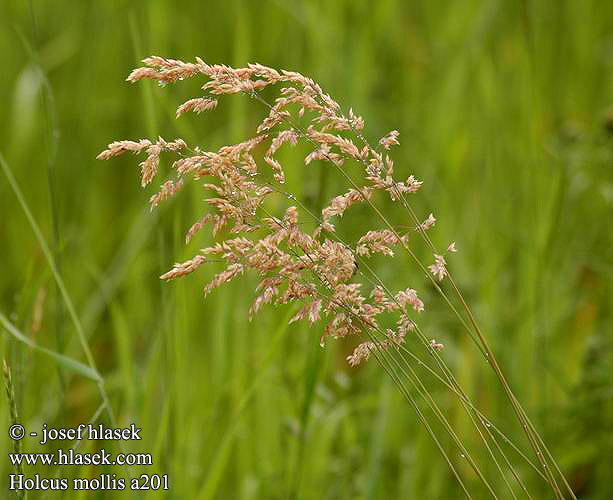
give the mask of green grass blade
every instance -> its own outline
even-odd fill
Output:
[[[39,345],[21,332],[10,322],[2,312],[0,312],[0,321],[6,332],[13,336],[17,340],[25,344],[36,351],[40,352],[52,358],[59,363],[62,367],[75,372],[96,382],[101,382],[102,380],[99,374],[90,367],[78,361]]]

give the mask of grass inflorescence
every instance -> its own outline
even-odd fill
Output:
[[[254,135],[239,143],[208,151],[182,140],[124,140],[111,143],[97,158],[108,159],[129,152],[146,155],[141,165],[141,184],[145,188],[159,173],[162,154],[173,155],[171,170],[175,178],[165,180],[149,201],[152,209],[184,190],[188,179],[205,180],[207,210],[186,232],[186,244],[209,225],[218,241],[160,276],[166,282],[191,274],[206,263],[224,262],[224,268],[202,289],[205,295],[251,271],[260,279],[249,312],[250,320],[265,305],[300,304],[289,322],[304,320],[311,324],[323,322],[322,348],[329,339],[360,338],[347,360],[352,367],[374,357],[413,408],[467,497],[472,498],[484,494],[499,498],[490,476],[476,457],[486,456],[504,483],[507,494],[532,496],[515,465],[518,459],[527,463],[538,477],[545,481],[558,499],[575,496],[555,460],[514,393],[480,325],[452,275],[448,262],[457,250],[455,242],[445,244],[441,252],[429,234],[437,221],[433,213],[419,217],[411,199],[423,184],[413,174],[398,180],[391,149],[399,144],[399,131],[393,130],[371,145],[365,130],[365,120],[351,109],[347,112],[314,81],[294,71],[279,71],[255,63],[243,68],[207,64],[199,58],[193,63],[151,56],[128,76],[128,81],[153,80],[163,86],[194,77],[204,77],[203,96],[190,99],[177,108],[176,117],[188,112],[200,113],[218,108],[226,95],[244,94],[262,106],[267,114],[254,129]],[[413,283],[400,290],[391,290],[380,276],[378,256],[392,258],[401,253],[400,266],[412,265],[407,275],[435,289],[496,376],[533,452],[532,459],[516,444],[486,417],[462,388],[444,356],[445,343],[420,328],[420,317],[428,306]],[[319,163],[321,168],[334,170],[346,185],[347,191],[330,198],[324,207],[316,207],[285,189],[288,168],[278,154],[285,147],[305,147],[304,166]],[[467,446],[424,382],[424,377],[432,377],[447,387],[469,419],[479,443]],[[343,229],[356,206],[366,207],[367,218],[360,212],[362,233],[355,242],[348,240]],[[379,205],[384,196],[401,207],[406,220],[394,222]],[[432,256],[430,262],[422,261],[424,250]],[[268,97],[272,88],[280,88],[275,98]],[[473,453],[476,445],[486,453]]]

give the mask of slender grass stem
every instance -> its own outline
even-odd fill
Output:
[[[397,238],[412,259],[429,279],[462,324],[486,359],[490,364],[503,387],[512,406],[539,461],[543,467],[549,482],[557,498],[564,498],[545,460],[535,435],[536,431],[514,395],[479,327],[470,309],[450,274],[449,279],[468,316],[472,328],[469,327],[464,319],[438,284],[407,244],[401,240],[400,235],[383,214],[370,200],[350,176],[328,156],[324,153],[323,155],[343,176],[362,197],[365,202],[386,226]],[[297,130],[300,136],[314,145],[318,145],[306,133],[289,118],[283,117],[284,121]],[[273,111],[273,107],[255,91],[250,95]],[[563,480],[572,498],[576,500],[574,494],[565,479]],[[424,232],[417,219],[417,226]],[[473,329],[476,336],[473,336]],[[560,470],[556,464],[556,469]]]

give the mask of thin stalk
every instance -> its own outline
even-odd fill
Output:
[[[467,459],[474,471],[494,498],[498,498],[495,493],[468,451],[461,442],[461,441],[435,402],[431,397],[427,397],[420,392],[423,388],[424,392],[426,388],[422,385],[422,389],[420,389],[414,381],[407,376],[414,386],[428,402],[438,419],[443,425],[461,451],[463,456]],[[363,318],[356,314],[347,306],[342,303],[333,301],[331,297],[321,294],[331,302],[344,308],[350,314],[363,324],[366,330],[375,327],[364,322]],[[323,277],[319,275],[314,267],[310,270],[322,284],[328,289],[332,289],[331,284]],[[261,209],[282,228],[284,228],[283,224],[275,218],[264,209]],[[305,250],[305,253],[314,265],[314,261]],[[292,249],[289,250],[297,257],[300,256]]]
[[[384,363],[375,350],[371,351],[386,373],[398,387],[405,398],[417,413],[418,417],[434,441],[461,487],[466,497],[470,499],[472,498],[459,474],[439,440],[422,412],[414,399],[410,394],[400,379],[389,366]],[[379,352],[384,353],[381,349]]]
[[[476,429],[497,466],[505,482],[511,491],[512,495],[515,497],[513,490],[508,483],[504,474],[499,464],[474,418],[470,413],[465,403],[461,400],[462,404],[466,411],[468,412],[472,422]],[[282,194],[292,200],[297,201],[315,220],[319,220],[316,216],[298,200],[290,194],[279,190],[271,182],[264,182],[267,184],[276,192]],[[443,364],[441,368],[450,382],[457,386],[457,388],[461,390],[455,379],[449,370],[444,364],[444,361],[434,351],[434,354],[439,364]],[[515,471],[504,453],[497,442],[496,443],[497,448],[504,457],[506,462],[511,469],[513,474],[516,478],[524,491],[528,492]],[[429,347],[425,338],[420,331],[420,337],[427,349]],[[322,277],[318,277],[326,287],[330,288],[330,285]],[[344,241],[333,234],[334,237],[345,246],[351,249]],[[374,272],[371,269],[371,272],[380,283],[385,287],[385,286]],[[313,264],[315,263],[307,251],[306,255]],[[394,296],[385,288],[389,296],[394,300],[395,300]],[[274,219],[271,214],[268,213],[264,210],[268,216]],[[488,429],[488,433],[495,442],[495,440]],[[277,220],[278,225],[283,228],[283,225]],[[354,253],[354,257],[357,258],[357,257]]]
[[[329,233],[332,237],[342,244],[352,252],[356,261],[360,260],[360,265],[365,267],[381,287],[382,286],[389,298],[395,302],[399,306],[394,296],[383,282],[366,262],[365,259],[360,259],[358,255],[353,252],[353,247],[347,243],[335,233]],[[456,386],[459,390],[463,392],[457,381],[443,360],[436,351],[430,348],[426,338],[415,323],[419,337],[425,347],[431,351],[436,360],[449,382]],[[512,488],[508,482],[504,473],[481,431],[477,423],[464,402],[460,400],[470,419],[484,443],[490,455],[494,461],[504,481],[510,490],[513,497],[516,498]],[[297,202],[317,223],[321,224],[321,220],[313,213],[299,200],[290,194],[277,189],[271,182],[265,182],[278,193],[282,194],[292,200]],[[488,430],[488,432],[496,444],[499,451],[504,458],[512,473],[526,494],[530,496],[525,486],[513,468],[508,459],[496,441]],[[372,284],[374,284],[365,274],[360,271],[361,275]]]
[[[396,230],[382,213],[365,195],[363,191],[343,169],[338,166],[324,153],[323,155],[346,178],[369,206],[400,241],[402,245],[410,256],[427,276],[466,329],[473,340],[484,356],[492,360],[491,364],[497,377],[501,383],[514,410],[539,461],[545,470],[548,480],[557,498],[564,498],[545,460],[535,437],[536,431],[511,390],[491,350],[485,341],[483,335],[462,295],[450,276],[450,280],[469,318],[471,324],[480,341],[476,341],[470,328],[438,284],[406,243],[402,242]],[[315,145],[317,145],[301,128],[296,126],[292,121],[285,117],[282,119],[296,129],[301,137]],[[273,111],[272,106],[255,91],[250,95]],[[565,484],[574,500],[577,500],[565,479]],[[556,463],[555,468],[559,470]]]
[[[497,498],[491,487],[472,458],[459,439],[434,401],[432,399],[433,410],[456,444],[462,451],[464,455],[468,458],[472,468],[494,497]],[[410,395],[401,383],[401,391],[416,410],[418,416],[429,432],[445,458],[466,494],[471,498],[450,460],[427,421]],[[342,307],[364,324],[363,319],[353,313],[350,308],[343,304],[332,300],[332,298],[320,292],[317,293],[335,304]],[[330,283],[323,277],[318,274],[313,267],[311,271],[320,282],[327,288],[332,288]],[[282,223],[266,211],[263,207],[262,211],[272,219],[278,225],[283,229],[284,227]],[[305,250],[305,253],[314,265],[315,261]],[[297,257],[300,256],[290,247],[290,251]],[[414,384],[417,390],[420,389]]]

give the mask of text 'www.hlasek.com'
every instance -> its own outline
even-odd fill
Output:
[[[69,490],[117,491],[128,490],[169,490],[169,479],[167,474],[133,474],[129,468],[136,466],[140,472],[144,467],[153,465],[152,455],[148,453],[123,453],[122,443],[141,440],[141,429],[132,424],[125,428],[107,428],[100,424],[81,424],[73,428],[50,428],[44,423],[39,433],[35,430],[28,432],[21,424],[14,424],[8,430],[9,437],[19,444],[8,456],[14,471],[9,477],[8,489],[13,491],[50,490],[64,491]],[[56,442],[69,445],[58,449],[53,453],[39,453],[27,452],[20,447],[29,440],[24,438],[34,439],[36,444],[44,445]],[[119,453],[113,453],[104,448],[99,448],[95,444],[106,443],[111,446],[116,442]],[[72,477],[67,468],[75,465],[82,477]],[[93,451],[87,451],[81,449],[86,442],[91,442],[97,449]],[[28,474],[28,470],[43,470],[49,466],[49,474],[42,473]],[[92,473],[92,466],[99,466],[104,472],[98,474]],[[120,466],[117,472],[109,472],[111,466]]]

